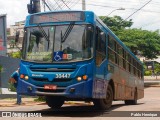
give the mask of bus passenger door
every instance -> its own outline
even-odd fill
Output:
[[[96,34],[96,73],[94,82],[93,97],[96,98],[105,98],[106,96],[106,92],[107,84],[105,78],[107,74],[107,61],[106,57],[107,59],[106,54],[106,36],[104,32],[98,28],[97,27]]]

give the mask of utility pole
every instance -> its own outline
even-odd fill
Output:
[[[43,1],[44,13],[46,11],[45,4],[45,0],[43,0]]]
[[[82,0],[82,10],[86,10],[86,4],[85,0]]]

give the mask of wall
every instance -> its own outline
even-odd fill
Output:
[[[0,74],[0,87],[2,91],[2,88],[8,88],[8,81],[10,77],[11,74],[16,70],[17,70],[18,66],[19,68],[20,59],[10,58],[11,57],[0,56],[0,66],[1,64],[3,69],[2,72]]]

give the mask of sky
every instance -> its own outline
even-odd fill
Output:
[[[86,10],[90,10],[95,12],[98,16],[107,16],[111,17],[115,15],[121,16],[124,20],[125,19],[129,16],[136,11],[137,11],[135,14],[128,18],[127,20],[132,19],[133,23],[134,23],[132,27],[133,28],[141,28],[147,30],[156,31],[154,30],[160,29],[160,1],[158,0],[86,0]],[[11,26],[9,25],[14,25],[15,22],[25,20],[25,19],[28,14],[27,9],[27,4],[31,1],[29,0],[0,0],[0,14],[7,14],[7,27]],[[81,10],[82,8],[82,0],[64,0],[66,1],[66,4],[68,1],[72,1],[72,3],[68,4],[73,10]],[[147,5],[140,10],[138,12],[137,10],[139,9],[147,3],[148,2],[149,2]],[[119,8],[125,8],[125,10],[116,10]],[[53,3],[54,0],[49,0]]]

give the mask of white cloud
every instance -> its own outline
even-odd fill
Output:
[[[24,20],[26,15],[28,14],[27,11],[27,2],[28,4],[29,0],[0,0],[0,14],[7,14],[7,26],[12,25],[17,21],[19,21]]]

